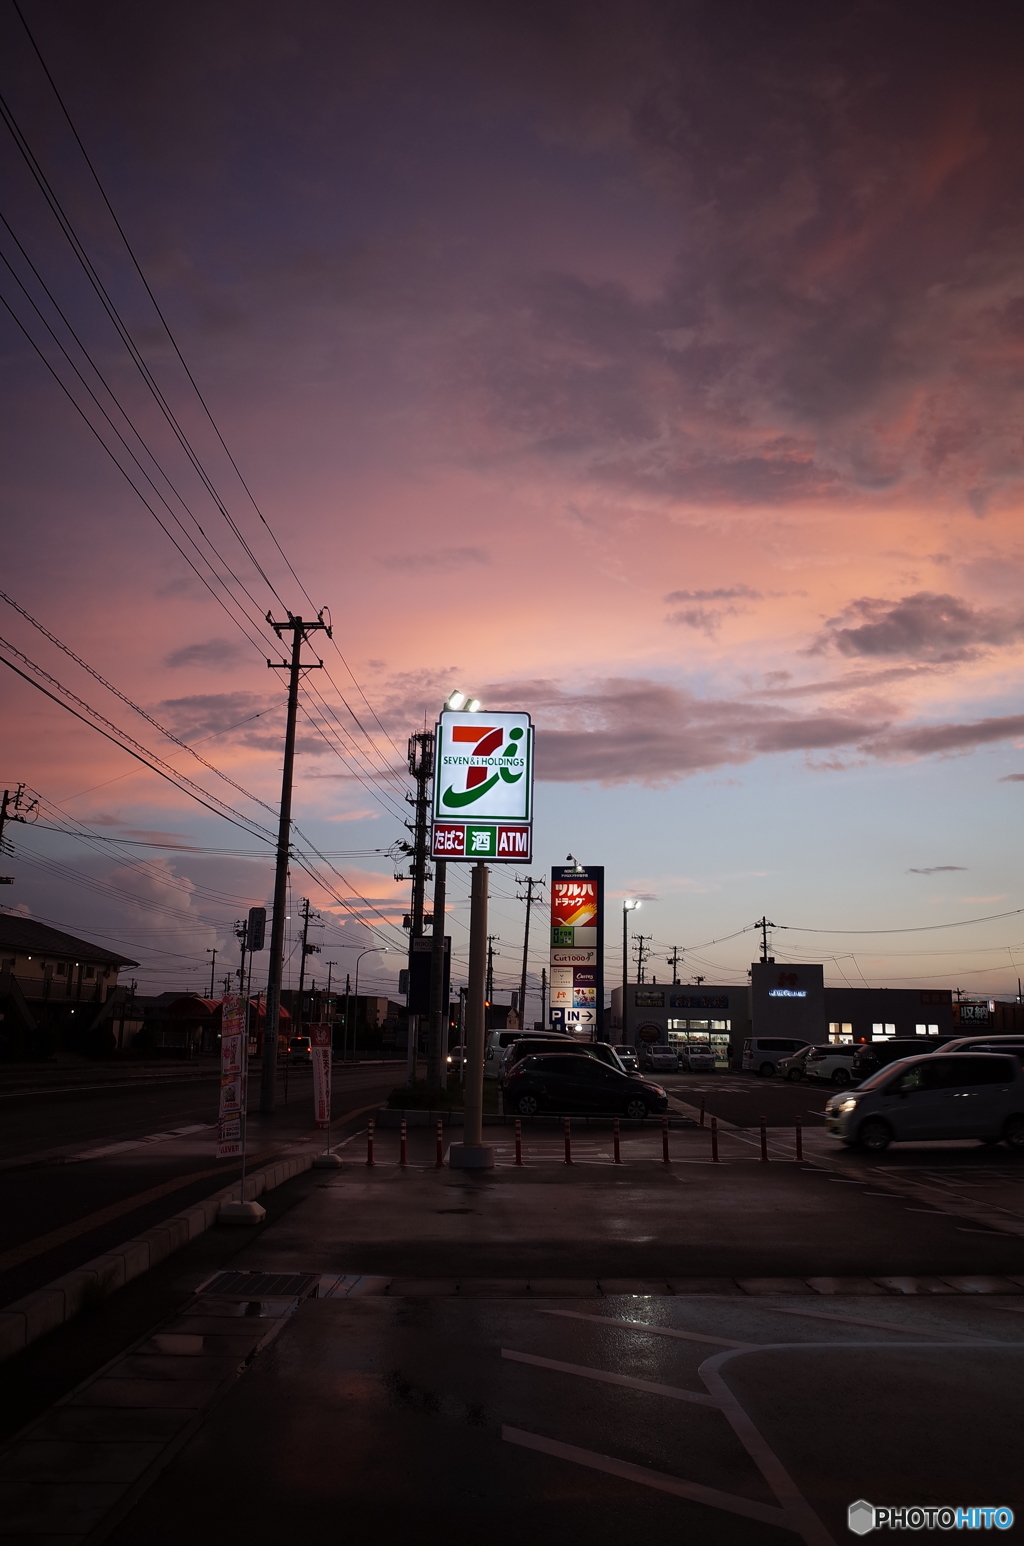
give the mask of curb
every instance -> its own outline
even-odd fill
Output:
[[[241,1200],[241,1182],[236,1182],[78,1268],[0,1310],[0,1361],[12,1356],[45,1333],[75,1318],[82,1310],[115,1292],[191,1241],[216,1222],[222,1202]],[[317,1150],[272,1164],[245,1179],[245,1200],[253,1199],[310,1169]]]

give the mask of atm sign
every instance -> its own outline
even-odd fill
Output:
[[[431,852],[433,857],[467,861],[484,860],[529,863],[532,857],[532,829],[529,823],[434,822]]]

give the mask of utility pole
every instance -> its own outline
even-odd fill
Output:
[[[704,975],[695,975],[693,978],[695,985],[699,986],[706,980]]]
[[[211,972],[210,991],[209,996],[211,1000],[214,998],[215,980],[215,965],[218,952],[216,947],[211,948],[207,947],[206,953],[211,954],[212,958],[211,963]]]
[[[410,876],[412,885],[408,964],[410,984],[413,978],[414,941],[422,938],[424,931],[424,903],[427,874],[428,819],[431,800],[430,795],[434,769],[434,732],[426,730],[412,734],[408,742],[408,769],[415,782],[415,793],[406,795],[406,801],[414,808],[414,821],[405,825],[413,836],[413,844],[401,843],[401,850],[411,858]],[[416,1046],[419,1032],[419,1010],[408,1014],[407,1079],[411,1084],[415,1077]],[[396,875],[396,879],[404,879],[405,875]]]
[[[0,806],[0,855],[3,851],[3,833],[7,821],[26,823],[29,817],[38,811],[38,798],[34,798],[30,801],[25,800],[26,785],[22,782],[18,784],[13,795],[5,788]],[[14,876],[0,876],[0,884],[14,884]]]
[[[237,920],[235,926],[235,934],[240,943],[241,953],[239,966],[236,970],[239,981],[239,994],[245,993],[245,961],[247,945],[248,927],[248,920]]]
[[[446,1042],[445,1029],[449,1008],[445,991],[445,971],[446,860],[434,859],[435,876],[433,898],[432,941],[430,983],[430,1015],[428,1031],[427,1070],[428,1090],[430,1094],[440,1093],[442,1085],[442,1051]]]
[[[486,985],[485,998],[488,1005],[493,1004],[493,962],[495,955],[500,956],[500,952],[493,949],[495,943],[500,942],[500,936],[486,935],[487,945]]]
[[[346,1000],[344,1034],[343,1041],[343,1059],[347,1057],[348,1040],[351,1010],[351,974],[347,972],[345,994]],[[355,1043],[353,1034],[353,1060],[355,1049]]]
[[[547,969],[542,966],[541,973],[541,1017],[542,1029],[546,1029],[547,1023]]]
[[[521,978],[520,982],[519,1011],[520,1029],[525,1029],[525,1006],[530,924],[534,888],[540,888],[543,882],[528,876],[523,877],[516,875],[516,882],[528,886],[525,897],[517,893],[517,899],[526,901],[526,911]]]
[[[645,936],[641,934],[634,936],[637,961],[637,974],[636,981],[638,985],[645,981],[645,963],[651,952],[650,940],[653,936]]]
[[[678,967],[680,951],[678,946],[672,946],[672,955],[666,958],[667,962],[673,968],[672,985],[679,985]]]
[[[223,991],[225,995],[229,994],[231,992],[232,980],[231,975],[227,975],[222,979],[223,985]]]
[[[762,933],[762,947],[761,964],[769,964],[767,933],[767,928],[774,928],[775,925],[763,915],[761,920],[758,920],[756,926],[760,928]]]
[[[304,1015],[304,984],[306,963],[309,955],[320,952],[321,946],[308,944],[308,933],[310,922],[319,921],[319,914],[312,908],[308,899],[302,898],[300,912],[303,922],[302,932],[300,974],[298,1006],[298,1021],[300,1031]]]
[[[283,958],[296,726],[299,677],[303,669],[322,668],[323,662],[304,668],[301,659],[302,644],[310,633],[321,630],[332,638],[331,626],[324,622],[322,610],[315,621],[307,622],[289,612],[287,622],[275,623],[269,612],[266,619],[280,639],[287,632],[291,633],[291,662],[268,662],[268,668],[289,670],[286,728],[268,975],[266,1018],[261,1077],[260,1110],[266,1112],[274,1111],[278,1054],[278,1032]]]

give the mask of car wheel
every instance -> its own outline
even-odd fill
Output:
[[[627,1103],[625,1109],[625,1114],[628,1118],[637,1119],[644,1119],[648,1114],[648,1107],[646,1101],[639,1097],[633,1097]]]
[[[1002,1135],[1003,1141],[1013,1149],[1024,1149],[1024,1114],[1017,1113],[1010,1116],[1005,1123]]]
[[[803,1076],[803,1070],[796,1068],[788,1071],[787,1076],[788,1080],[795,1082],[800,1080]]]
[[[775,1072],[775,1065],[770,1062],[766,1061],[760,1065],[758,1072],[760,1077],[765,1078],[770,1078],[774,1076]]]
[[[857,1146],[871,1153],[879,1153],[884,1151],[892,1141],[892,1133],[890,1127],[883,1119],[875,1117],[866,1119],[857,1131]],[[1024,1131],[1022,1131],[1021,1143],[1024,1143]]]
[[[526,1094],[520,1097],[517,1103],[517,1110],[521,1116],[530,1117],[536,1115],[539,1109],[539,1103],[537,1099],[534,1095]]]
[[[831,1077],[832,1083],[839,1087],[846,1087],[850,1082],[850,1071],[842,1067],[834,1069]]]

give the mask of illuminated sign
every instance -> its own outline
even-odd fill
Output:
[[[551,1015],[558,1013],[560,1023],[600,1029],[604,997],[603,970],[603,867],[553,866],[551,873],[550,932]]]
[[[804,999],[808,996],[806,990],[779,988],[768,990],[768,996],[774,998],[783,998]]]
[[[458,861],[531,862],[532,856],[533,730],[529,714],[516,712],[474,713],[443,711],[436,727],[432,857]]]

